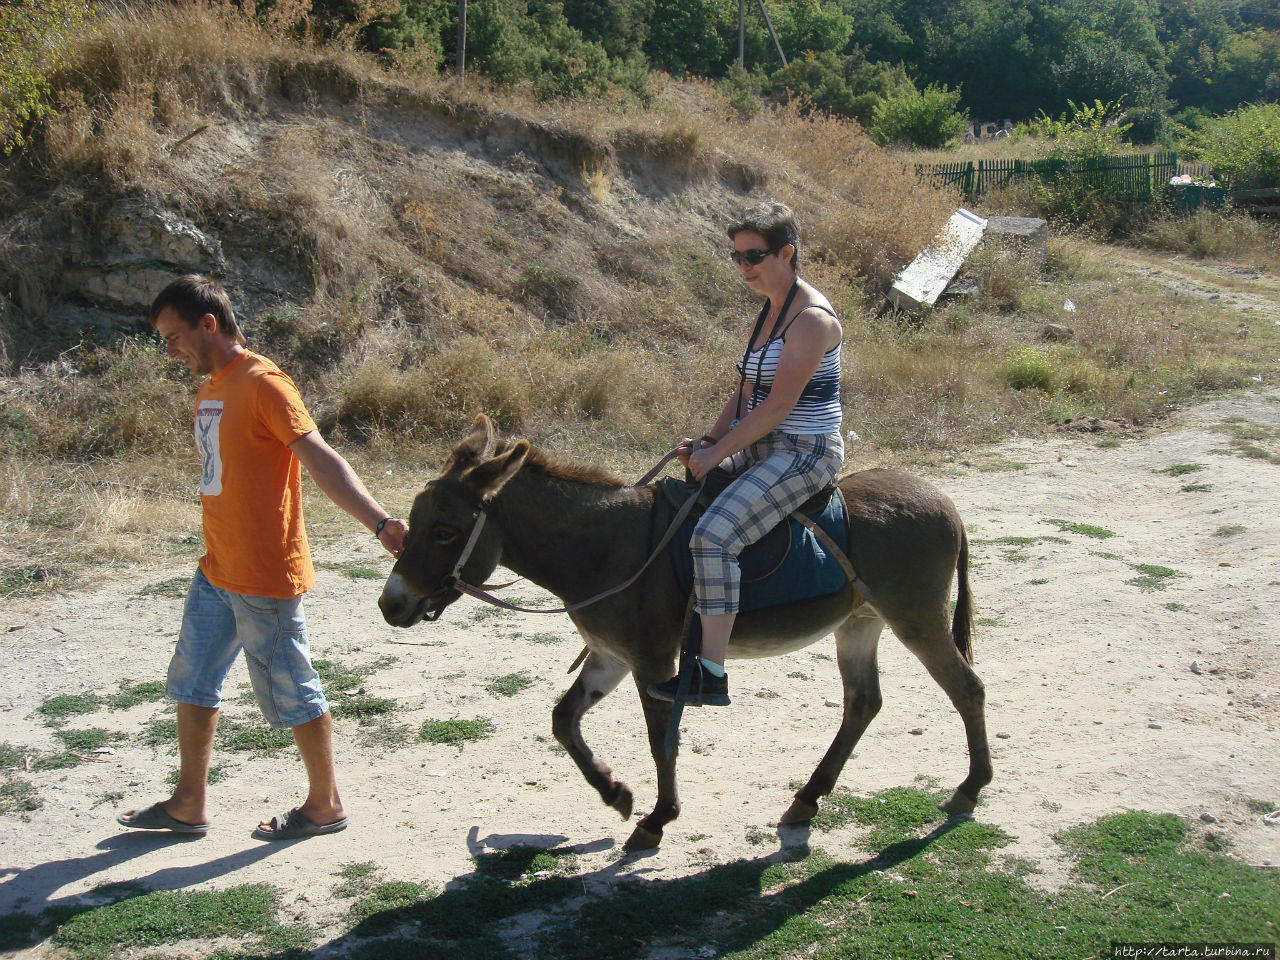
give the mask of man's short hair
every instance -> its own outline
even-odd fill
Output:
[[[787,244],[793,245],[795,252],[790,261],[791,268],[798,270],[799,232],[793,212],[787,205],[774,201],[761,201],[746,209],[738,219],[727,226],[727,233],[731,240],[740,232],[750,231],[760,234],[766,241],[770,249],[779,249]]]
[[[219,331],[242,345],[246,342],[235,318],[230,299],[219,281],[211,277],[197,274],[189,274],[176,279],[166,286],[154,300],[150,309],[150,321],[153,328],[162,310],[171,309],[190,327],[194,328],[204,315],[211,314],[216,320]]]

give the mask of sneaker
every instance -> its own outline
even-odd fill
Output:
[[[699,662],[698,672],[692,679],[685,704],[689,706],[727,706],[731,702],[727,690],[727,674],[717,677],[711,673]],[[661,683],[650,684],[647,689],[648,694],[656,699],[674,703],[679,682],[679,674]]]

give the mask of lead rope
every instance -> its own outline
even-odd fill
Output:
[[[480,588],[472,586],[461,579],[460,574],[474,547],[487,516],[485,508],[481,505],[478,519],[450,577],[445,581],[451,588],[469,596],[512,611],[531,613],[563,613],[575,611],[628,588],[635,583],[665,548],[692,509],[705,484],[705,479],[697,489],[680,507],[660,541],[639,569],[624,582],[586,599],[563,607],[551,608],[531,608],[508,603]],[[677,447],[671,451],[648,473],[635,486],[644,486],[679,452]],[[581,654],[571,668],[570,673],[583,659]]]

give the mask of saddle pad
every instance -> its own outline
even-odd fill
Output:
[[[826,551],[815,535],[794,519],[788,518],[758,543],[748,546],[738,558],[742,574],[740,609],[744,612],[763,609],[837,592],[849,582],[839,562]],[[693,588],[693,566],[689,545],[698,517],[690,515],[676,532],[668,549],[679,585],[685,593]],[[843,497],[831,496],[822,511],[809,515],[832,539],[842,551],[847,551],[847,526]],[[681,493],[686,497],[691,490],[675,478],[667,478],[673,486],[662,491],[670,500],[682,502]],[[785,545],[789,533],[789,550]]]

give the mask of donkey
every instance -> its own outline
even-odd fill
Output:
[[[729,652],[730,657],[767,657],[797,650],[834,632],[844,693],[842,723],[827,752],[780,820],[781,825],[811,821],[882,702],[876,656],[881,629],[886,622],[946,693],[964,721],[970,760],[968,775],[941,808],[952,815],[971,812],[992,771],[985,726],[983,685],[971,667],[972,599],[968,583],[968,538],[952,500],[932,485],[905,472],[877,469],[856,472],[838,481],[848,506],[848,555],[860,577],[835,594],[738,615]],[[436,618],[461,595],[451,572],[465,584],[481,584],[500,563],[571,604],[607,591],[640,570],[674,510],[651,486],[632,487],[599,469],[561,465],[523,440],[498,440],[492,422],[483,414],[411,507],[409,536],[378,601],[386,622],[402,628]],[[634,795],[590,749],[580,733],[582,716],[631,673],[639,692],[659,785],[656,807],[635,826],[625,846],[629,851],[657,847],[665,826],[679,815],[674,753],[668,757],[663,744],[672,704],[647,696],[647,684],[670,677],[681,643],[681,629],[686,603],[669,560],[660,556],[629,587],[569,613],[588,649],[583,668],[552,712],[553,733],[606,804],[630,820]],[[959,578],[954,616],[949,616],[948,599],[952,576]]]

